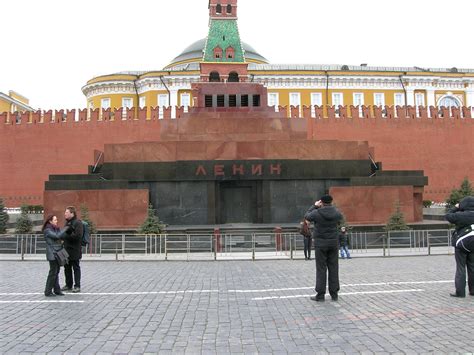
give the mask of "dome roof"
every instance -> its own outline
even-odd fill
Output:
[[[172,61],[167,67],[171,67],[178,63],[195,59],[198,61],[202,60],[204,48],[205,47],[207,38],[203,38],[193,43],[189,46],[178,56],[174,59]],[[242,46],[245,53],[245,58],[248,60],[252,60],[257,61],[261,63],[268,63],[268,60],[257,52],[253,47],[246,43],[242,41]]]

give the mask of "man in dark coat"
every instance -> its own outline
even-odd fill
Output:
[[[470,196],[462,199],[453,209],[449,210],[445,217],[449,222],[455,224],[455,231],[453,235],[452,244],[455,248],[456,271],[455,278],[455,284],[456,292],[449,294],[454,297],[466,297],[465,289],[466,285],[466,267],[467,270],[469,294],[474,297],[474,197]]]
[[[68,232],[65,237],[64,242],[64,246],[69,255],[69,263],[65,265],[64,269],[65,279],[65,285],[62,290],[65,291],[71,291],[75,293],[80,292],[81,282],[81,276],[80,261],[82,258],[82,244],[83,226],[82,222],[78,219],[75,207],[70,206],[65,209],[65,216],[66,222],[65,227],[69,227]],[[74,276],[74,285],[73,282],[73,274]]]
[[[333,301],[337,301],[338,297],[339,286],[338,265],[338,223],[343,219],[342,215],[332,204],[333,198],[329,195],[324,195],[320,200],[316,202],[307,212],[304,218],[309,221],[314,223],[313,239],[314,241],[316,265],[316,295],[310,298],[315,301],[324,301],[326,290],[326,281],[328,278],[328,284],[329,292]]]

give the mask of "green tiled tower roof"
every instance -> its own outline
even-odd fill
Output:
[[[236,19],[224,19],[220,20],[212,19],[209,26],[209,32],[204,52],[204,62],[228,62],[232,63],[239,62],[245,62],[244,53],[242,47]],[[226,50],[229,46],[234,48],[234,58],[227,58],[225,54]],[[219,58],[214,58],[214,49],[219,46],[221,48],[224,54]]]

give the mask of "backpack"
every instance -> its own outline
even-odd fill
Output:
[[[88,245],[90,241],[89,224],[85,221],[83,221],[81,220],[83,227],[83,231],[81,244],[82,246],[86,246]]]

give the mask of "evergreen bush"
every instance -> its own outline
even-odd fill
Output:
[[[165,226],[164,225],[159,219],[155,212],[152,205],[150,204],[149,204],[147,217],[140,227],[139,228],[138,232],[141,234],[160,234],[163,230]]]
[[[7,225],[7,224],[9,220],[9,216],[7,212],[5,211],[5,207],[4,202],[2,198],[0,198],[0,234],[2,234],[6,233]]]
[[[452,190],[450,195],[446,201],[446,209],[448,210],[452,208],[464,198],[465,197],[474,195],[474,191],[470,182],[468,178],[466,177],[465,177],[461,184],[460,188],[458,189],[454,189]]]
[[[390,217],[385,228],[386,231],[395,231],[408,230],[409,228],[405,221],[404,216],[401,210],[400,203],[398,200],[395,204],[395,211]]]
[[[84,205],[81,205],[80,208],[80,219],[88,224],[89,230],[89,234],[96,234],[97,232],[97,228],[94,222],[90,219],[88,207]]]
[[[21,209],[21,214],[16,224],[15,231],[18,234],[27,234],[32,232],[33,228],[33,224],[31,220],[29,219],[26,206],[22,206]]]

